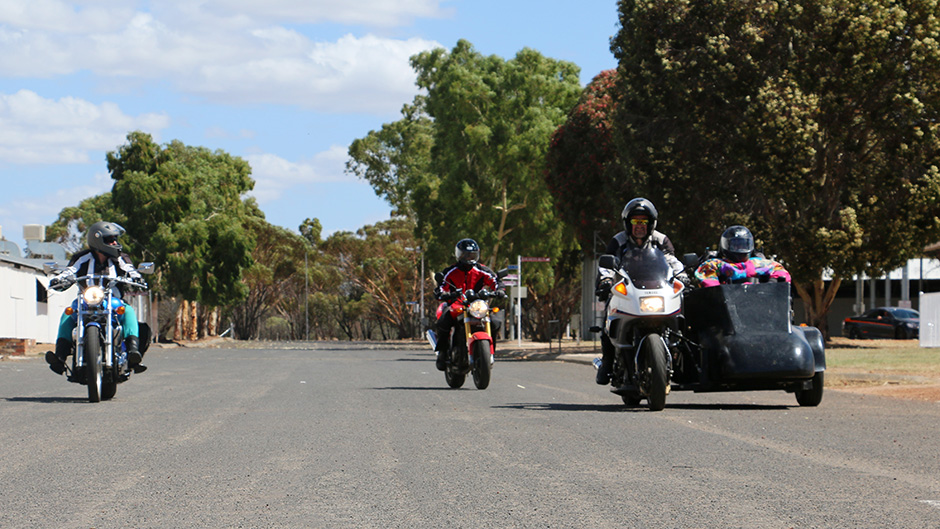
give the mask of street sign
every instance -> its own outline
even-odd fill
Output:
[[[523,262],[549,262],[551,258],[545,257],[522,257],[519,259]]]
[[[507,266],[507,270],[518,270],[519,266],[515,264],[511,264]]]
[[[520,287],[516,286],[511,288],[511,297],[519,299],[520,298],[527,298],[527,287]]]

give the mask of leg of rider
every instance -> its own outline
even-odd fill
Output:
[[[129,305],[125,305],[125,312],[122,323],[125,336],[124,343],[127,354],[128,364],[135,372],[141,372],[147,369],[141,363],[143,356],[139,349],[139,327],[135,310]]]
[[[601,336],[602,354],[601,365],[596,374],[596,383],[602,385],[610,383],[612,373],[612,369],[615,351],[612,343],[606,332],[602,332]]]
[[[46,351],[45,358],[51,369],[57,374],[62,374],[64,371],[67,357],[71,354],[72,344],[72,333],[76,325],[75,318],[64,313],[61,318],[56,341],[55,352]]]
[[[450,344],[450,330],[454,323],[449,311],[445,310],[441,317],[437,320],[436,327],[437,340],[436,349],[437,353],[436,368],[441,371],[444,371],[446,367],[447,355]]]

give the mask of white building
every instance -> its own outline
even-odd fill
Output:
[[[48,280],[43,271],[43,263],[49,259],[27,259],[0,252],[0,338],[34,339],[38,343],[55,343],[60,318],[64,310],[75,299],[77,286],[73,286],[65,292],[48,291]]]

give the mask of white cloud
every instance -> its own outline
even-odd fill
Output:
[[[106,79],[167,80],[179,90],[204,97],[213,102],[247,104],[286,104],[327,112],[356,112],[392,115],[417,92],[409,56],[441,45],[419,38],[399,40],[369,35],[358,37],[349,34],[333,42],[314,41],[295,28],[314,30],[302,24],[324,21],[354,22],[374,25],[399,24],[412,17],[441,16],[437,0],[387,1],[348,2],[287,0],[259,3],[247,0],[217,0],[201,3],[158,4],[149,12],[114,8],[107,2],[85,2],[83,8],[52,0],[12,0],[10,12],[0,16],[0,76],[48,78],[90,71]],[[83,26],[85,18],[100,11],[106,12],[101,21]],[[40,23],[33,19],[44,16],[48,22]]]
[[[355,182],[358,178],[344,173],[347,156],[347,147],[333,145],[330,149],[317,154],[309,160],[292,162],[274,154],[263,154],[244,156],[252,168],[252,176],[256,184],[250,195],[255,197],[261,205],[277,199],[293,188],[327,182]]]
[[[169,126],[169,118],[162,114],[149,113],[134,117],[126,114],[116,105],[108,102],[96,104],[84,100],[68,97],[55,100],[44,98],[29,90],[21,90],[13,94],[0,94],[0,162],[26,164],[85,163],[89,161],[89,151],[100,151],[111,150],[124,143],[128,130],[143,130],[157,136],[160,130]]]

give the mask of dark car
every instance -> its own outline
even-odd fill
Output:
[[[853,339],[866,338],[885,338],[910,339],[919,337],[919,314],[917,310],[893,307],[878,307],[867,311],[861,315],[847,318],[843,321],[843,335]]]

